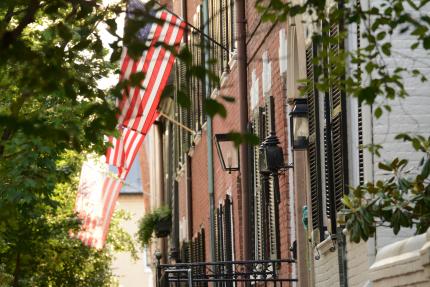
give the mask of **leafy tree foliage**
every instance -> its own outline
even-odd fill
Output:
[[[328,1],[322,0],[287,1],[279,0],[256,0],[256,6],[264,21],[285,21],[290,17],[301,15],[311,20],[307,23],[316,27],[312,40],[319,44],[320,48],[313,61],[316,67],[317,87],[321,92],[329,92],[330,82],[337,82],[346,94],[356,97],[361,104],[373,105],[375,118],[380,118],[384,112],[391,112],[390,101],[403,99],[409,96],[409,91],[405,88],[406,78],[415,78],[424,83],[428,81],[427,76],[417,69],[398,65],[393,67],[393,63],[388,63],[387,58],[398,52],[392,47],[391,39],[397,35],[407,36],[411,40],[409,48],[410,52],[401,56],[410,60],[419,56],[416,49],[423,49],[429,56],[430,44],[430,17],[421,11],[430,5],[429,0],[383,0],[374,5],[366,7],[355,0]],[[402,227],[415,227],[417,233],[424,233],[430,226],[429,139],[420,135],[400,134],[395,138],[409,142],[416,151],[424,154],[418,166],[410,166],[407,159],[394,158],[390,163],[380,163],[379,168],[389,173],[386,179],[352,188],[350,194],[343,199],[346,209],[347,218],[346,225],[352,241],[366,240],[374,234],[377,225],[388,225],[396,235]],[[348,36],[346,26],[360,24],[361,28],[361,46],[356,49],[352,48],[335,52],[329,47],[339,41],[330,37],[330,27],[334,24],[340,25],[341,29],[339,37],[341,42],[346,40]],[[366,147],[378,157],[381,144]],[[335,4],[329,10],[330,2]]]
[[[387,226],[392,228],[395,235],[400,231],[401,227],[410,228],[415,227],[417,233],[425,233],[430,226],[430,187],[429,183],[430,169],[430,138],[425,138],[421,136],[411,136],[407,134],[399,134],[397,137],[406,141],[411,142],[415,150],[423,154],[418,166],[412,166],[408,165],[408,160],[396,158],[389,162],[379,162],[379,168],[387,173],[387,178],[383,180],[379,180],[374,183],[370,182],[355,188],[351,188],[350,194],[344,197],[343,201],[346,207],[346,213],[349,218],[345,225],[350,233],[352,241],[359,242],[361,239],[366,240],[376,232],[376,226]]]
[[[98,81],[109,74],[114,68],[103,45],[98,28],[101,24],[111,26],[118,13],[124,10],[122,1],[106,7],[101,5],[102,1],[73,0],[69,1],[61,0],[44,1],[36,0],[5,0],[0,2],[0,286],[110,286],[112,279],[110,264],[112,257],[112,248],[122,250],[134,250],[129,236],[118,228],[117,220],[113,221],[108,247],[100,251],[87,248],[78,240],[70,237],[69,232],[78,229],[80,224],[73,211],[78,173],[84,151],[104,151],[103,134],[111,133],[116,122],[113,93],[99,87]]]

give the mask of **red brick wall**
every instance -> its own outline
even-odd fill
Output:
[[[287,157],[286,95],[279,72],[278,56],[279,40],[279,29],[285,24],[279,24],[272,28],[272,23],[265,23],[259,24],[259,16],[254,7],[255,0],[246,1],[247,8],[248,50],[248,57],[254,56],[248,68],[248,90],[251,86],[251,73],[255,68],[260,82],[260,105],[264,104],[262,89],[262,54],[267,50],[269,54],[269,58],[272,63],[272,95],[275,99],[276,119],[276,131],[284,151],[284,159],[286,163],[290,161]],[[197,233],[201,227],[205,227],[206,249],[206,259],[210,261],[209,202],[207,168],[207,147],[206,132],[202,132],[201,139],[196,145],[192,157],[192,193],[193,235]],[[215,146],[213,146],[215,193],[215,207],[224,199],[227,192],[231,194],[233,203],[235,247],[235,259],[242,259],[242,234],[240,204],[240,192],[238,188],[239,172],[228,173],[222,170]],[[236,97],[236,103],[230,104],[224,102],[228,113],[227,118],[215,117],[213,121],[213,134],[239,130],[239,113],[237,75],[237,65],[234,64],[219,93],[223,95]],[[279,177],[281,200],[279,208],[280,223],[281,257],[286,258],[290,257],[289,246],[289,233],[290,229],[289,222],[288,177],[286,173]],[[179,184],[179,191],[181,215],[186,215],[186,184]],[[192,19],[196,8],[202,1],[192,0],[188,1],[188,18]],[[181,0],[174,0],[173,6],[180,15]],[[181,182],[186,181],[186,172],[182,176]],[[255,30],[254,36],[249,35]]]
[[[251,76],[254,68],[259,79],[259,104],[264,105],[262,81],[262,72],[263,68],[262,61],[262,56],[264,52],[268,52],[269,61],[271,62],[271,72],[272,76],[271,85],[271,94],[274,98],[275,104],[275,117],[276,133],[281,143],[280,144],[284,152],[284,163],[292,162],[292,159],[288,159],[287,152],[288,145],[287,114],[286,107],[287,107],[285,86],[279,71],[279,30],[287,27],[285,23],[275,25],[274,28],[272,23],[259,23],[258,13],[253,8],[255,1],[247,1],[247,14],[248,20],[247,24],[248,32],[248,46],[247,48],[248,58],[250,62],[248,68],[248,89],[251,89]],[[289,215],[288,180],[288,173],[286,172],[279,176],[279,184],[281,199],[279,207],[279,213],[281,254],[281,258],[290,258],[289,246],[291,245],[289,236],[290,230],[294,227],[289,226]]]

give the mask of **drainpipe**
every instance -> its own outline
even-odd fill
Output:
[[[193,237],[193,225],[192,198],[192,170],[191,163],[192,165],[192,160],[190,156],[187,156],[186,167],[187,165],[187,198],[186,200],[187,204],[186,203],[187,209],[187,239],[190,243],[191,242]],[[182,18],[186,20],[188,23],[188,13],[187,0],[182,0],[181,3],[181,12]],[[184,32],[184,42],[187,42],[188,36],[188,26],[186,26],[186,28]]]
[[[188,15],[187,0],[182,0],[181,3],[181,12],[182,18],[186,20],[188,23]],[[184,31],[183,38],[185,43],[187,43],[188,37],[188,25],[186,25]]]
[[[209,207],[210,219],[210,245],[211,261],[213,262],[216,260],[215,255],[215,229],[214,222],[215,224],[214,210],[215,206],[214,189],[214,180],[213,157],[213,149],[212,118],[209,116],[207,116],[207,139],[208,155],[207,153],[208,161],[208,189],[210,208]],[[203,0],[203,25],[204,23],[203,32],[207,35],[209,35],[209,25],[208,0]],[[207,45],[205,44],[206,51],[204,55],[205,57],[205,69],[208,70],[209,68],[209,50]],[[205,83],[206,97],[210,99],[210,89],[208,76],[206,76]]]
[[[192,170],[191,166],[192,160],[190,156],[187,156],[187,228],[187,240],[191,242],[193,235],[193,217],[192,207],[193,209],[192,200]]]
[[[247,57],[246,34],[246,27],[245,0],[236,0],[236,16],[237,38],[237,42],[238,46],[237,50],[238,56],[238,75],[239,81],[238,81],[240,104],[240,133],[247,133],[248,117],[247,83]],[[248,145],[245,143],[240,145],[240,165],[242,210],[243,252],[243,260],[250,260],[250,246],[249,242],[250,238],[249,225],[249,187],[248,158]]]

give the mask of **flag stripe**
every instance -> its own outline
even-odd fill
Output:
[[[127,123],[132,119],[136,118],[138,116],[137,112],[138,112],[147,89],[148,84],[155,74],[154,73],[154,69],[157,65],[157,60],[159,56],[161,50],[161,46],[155,47],[155,44],[152,48],[151,53],[147,58],[147,61],[145,61],[144,71],[146,71],[146,75],[144,80],[142,84],[142,90],[140,87],[136,87],[136,89],[134,92],[133,97],[136,101],[130,106],[126,116],[123,123],[126,126],[133,127]],[[159,43],[164,41],[168,32],[169,32],[170,25],[163,25],[162,30],[158,38],[155,43]],[[172,15],[168,14],[163,20],[167,22],[171,20]]]
[[[89,183],[88,189],[94,193],[89,197],[79,193],[77,198],[76,209],[83,223],[80,231],[75,236],[81,240],[83,244],[97,248],[102,248],[106,240],[110,223],[121,188],[142,144],[146,134],[158,115],[157,108],[162,91],[166,84],[174,62],[174,56],[171,51],[161,45],[165,44],[177,48],[182,38],[185,23],[172,14],[165,11],[158,11],[154,17],[163,20],[162,24],[155,23],[145,26],[137,34],[148,49],[143,52],[141,57],[134,59],[130,56],[128,48],[124,48],[121,57],[120,82],[130,79],[131,74],[143,72],[145,76],[140,85],[126,88],[122,91],[122,97],[116,101],[120,111],[117,116],[119,137],[110,136],[108,140],[111,145],[107,150],[106,157],[106,162],[117,167],[118,179],[106,174],[88,172],[101,183],[96,184],[87,177],[84,181]],[[138,0],[130,0],[129,9],[139,9],[143,7]]]
[[[146,105],[145,109],[145,110],[149,110],[147,114],[144,113],[142,116],[143,119],[135,129],[140,130],[146,133],[149,129],[153,122],[152,120],[157,107],[159,102],[162,91],[159,87],[164,87],[167,82],[170,72],[174,62],[174,57],[169,50],[166,54],[167,58],[168,56],[167,61],[163,61],[164,65],[164,72],[159,82],[155,84],[155,86],[151,94],[153,97],[153,103],[150,105]],[[174,38],[175,43],[179,41],[182,37],[182,33],[177,33],[175,40]],[[150,109],[146,109],[147,107]]]
[[[113,212],[114,211],[117,199],[118,199],[119,193],[122,187],[122,182],[118,180],[116,180],[112,185],[112,187],[107,198],[104,202],[103,215],[102,231],[101,238],[101,242],[104,243],[106,239],[109,227]]]
[[[148,131],[142,129],[144,122],[148,115],[148,109],[154,106],[157,106],[158,102],[154,102],[154,92],[157,92],[160,85],[160,79],[167,71],[166,67],[167,67],[168,60],[170,57],[170,52],[165,49],[161,47],[158,47],[158,56],[153,62],[150,68],[151,70],[147,71],[153,76],[145,78],[144,86],[146,90],[142,91],[144,95],[141,104],[135,106],[135,109],[128,125],[134,129],[143,133],[145,133]],[[179,32],[179,28],[176,24],[177,17],[172,17],[175,21],[172,25],[170,21],[167,25],[169,30],[164,40],[167,44],[171,46],[175,44],[177,36]],[[162,91],[160,88],[160,95]]]
[[[154,34],[150,34],[153,36],[146,42],[150,42],[150,48],[144,52],[144,55],[139,59],[138,63],[132,73],[136,73],[137,70],[142,70],[142,72],[147,74],[148,67],[148,63],[149,63],[154,51],[154,47],[158,40],[163,29],[163,26],[159,25],[152,25],[155,29]],[[136,104],[137,98],[141,87],[132,87],[129,91],[128,95],[124,95],[124,104],[121,110],[121,115],[119,119],[119,123],[122,124],[124,120],[128,119],[132,110],[132,107]],[[159,16],[162,21],[166,19],[167,15],[166,13],[162,13],[160,12]],[[130,74],[127,75],[127,79]],[[143,69],[141,68],[143,64]]]

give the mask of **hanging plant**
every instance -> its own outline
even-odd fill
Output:
[[[164,206],[155,209],[151,212],[143,216],[139,221],[138,238],[142,246],[147,246],[151,241],[153,234],[157,237],[167,237],[170,233],[171,227],[172,213],[170,208]]]

